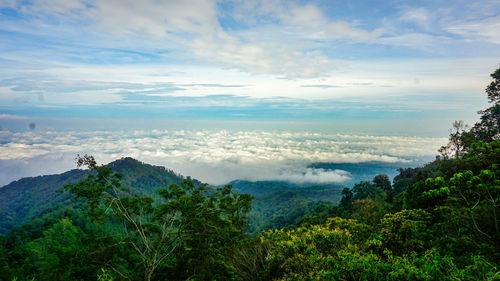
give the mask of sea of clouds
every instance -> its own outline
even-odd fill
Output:
[[[327,170],[308,167],[312,163],[322,162],[335,163],[359,163],[373,161],[392,163],[407,163],[416,157],[430,157],[436,154],[437,149],[448,141],[445,138],[360,135],[351,134],[298,132],[256,131],[200,130],[141,130],[119,131],[44,131],[13,132],[4,130],[0,132],[0,186],[22,177],[59,173],[76,167],[75,160],[76,154],[93,154],[97,161],[104,164],[123,157],[132,157],[147,163],[165,166],[183,175],[190,176],[211,184],[224,184],[236,179],[247,180],[279,180],[300,183],[341,183],[350,179],[350,173],[340,170]]]

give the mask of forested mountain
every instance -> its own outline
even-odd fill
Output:
[[[256,233],[265,229],[275,229],[292,224],[311,212],[311,208],[317,205],[316,201],[327,201],[320,204],[331,206],[340,200],[343,186],[332,184],[297,184],[275,181],[250,182],[246,181],[235,181],[231,183],[237,192],[250,194],[255,197],[253,207],[250,213],[250,225],[249,232]],[[76,169],[60,174],[26,178],[8,184],[0,189],[0,233],[7,233],[14,227],[31,220],[41,215],[53,212],[62,206],[73,205],[70,192],[61,192],[64,184],[77,182],[88,176],[89,170]],[[106,165],[116,172],[122,174],[121,185],[128,188],[128,192],[136,196],[148,196],[159,197],[155,192],[173,183],[180,184],[186,178],[164,167],[150,165],[128,157],[111,162]],[[200,181],[188,178],[194,181],[196,185],[202,185]]]
[[[61,174],[24,178],[13,182],[0,188],[0,233],[6,233],[14,227],[32,219],[44,212],[54,209],[63,204],[71,204],[69,199],[73,196],[68,192],[60,192],[65,184],[70,183],[74,183],[86,177],[90,171],[87,170],[75,169]],[[179,184],[184,180],[183,176],[179,175],[172,171],[160,166],[155,166],[144,163],[128,157],[111,162],[107,165],[114,171],[123,174],[122,185],[126,187],[130,187],[130,191],[134,194],[138,195],[153,194],[157,190],[173,183]],[[194,180],[198,184],[202,184],[198,181]]]
[[[254,182],[237,180],[230,183],[238,192],[250,194],[255,197],[255,206],[263,206],[253,208],[251,218],[251,232],[283,225],[288,225],[288,223],[276,223],[276,221],[282,221],[291,222],[305,214],[309,213],[307,205],[315,201],[329,201],[334,204],[340,200],[343,186],[338,184],[297,184],[279,181],[260,181]],[[62,204],[71,204],[70,200],[71,196],[68,192],[59,192],[64,184],[77,182],[87,176],[88,170],[75,169],[61,174],[24,178],[13,182],[0,188],[0,233],[6,233],[13,228],[42,214],[55,209]],[[131,193],[137,195],[154,195],[157,190],[173,183],[181,183],[184,177],[164,167],[151,165],[126,157],[107,164],[113,171],[123,174],[122,185],[130,188]],[[344,164],[319,163],[312,166],[327,169],[344,169],[350,172],[357,181],[370,179],[378,173],[394,175],[398,172],[395,164],[374,163]],[[198,184],[202,183],[194,180]]]
[[[252,203],[252,208],[248,216],[250,223],[248,233],[257,233],[264,230],[275,229],[298,225],[301,220],[312,214],[317,214],[320,212],[330,212],[341,199],[344,186],[335,184],[298,184],[276,181],[259,181],[255,182],[243,181],[234,181],[230,183],[236,191],[254,196]]]
[[[230,182],[234,189],[241,193],[245,193],[254,196],[262,196],[277,192],[296,192],[309,200],[329,200],[335,202],[339,201],[341,197],[341,192],[344,187],[343,185],[335,184],[300,184],[278,181],[257,181],[255,182],[238,180]]]

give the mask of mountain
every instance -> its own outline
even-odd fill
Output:
[[[343,186],[332,184],[297,184],[275,181],[262,181],[258,182],[242,181],[233,181],[231,183],[237,192],[250,194],[254,196],[252,208],[249,218],[251,223],[250,232],[257,232],[262,229],[277,228],[293,223],[317,207],[313,202],[324,201],[331,205],[340,200]],[[67,192],[58,192],[67,183],[74,183],[88,176],[89,170],[74,169],[61,174],[24,178],[0,188],[0,234],[9,232],[12,228],[32,220],[44,214],[50,213],[64,206],[69,206],[74,204],[71,200],[71,195]],[[153,196],[157,190],[173,183],[181,183],[184,177],[164,167],[150,165],[131,158],[123,158],[107,164],[114,172],[118,172],[123,175],[121,183],[123,187],[129,187],[131,193],[140,196]],[[203,184],[197,180],[191,179],[197,184]]]
[[[70,200],[71,196],[68,192],[57,192],[68,182],[74,183],[86,177],[90,171],[87,170],[76,169],[60,174],[24,178],[13,182],[0,188],[0,234],[9,232],[12,228],[28,221],[43,213],[56,208],[64,204],[71,204]],[[122,187],[130,187],[134,194],[143,195],[151,195],[157,190],[173,183],[181,183],[184,177],[164,167],[150,165],[131,158],[123,158],[107,164],[114,172],[118,172],[123,175],[122,182]],[[194,180],[196,184],[201,184],[201,182]]]
[[[423,165],[425,163],[429,161],[420,159],[414,159],[410,162],[397,162],[393,163],[372,161],[371,162],[353,163],[314,163],[308,166],[312,168],[330,170],[343,170],[349,172],[351,175],[351,179],[341,184],[350,187],[361,181],[372,181],[375,176],[380,174],[384,174],[388,175],[390,179],[399,174],[398,170],[401,168],[412,168]]]
[[[279,181],[259,181],[255,182],[238,180],[231,183],[236,191],[253,195],[252,208],[248,217],[250,221],[249,233],[258,233],[263,230],[274,229],[279,229],[288,226],[296,225],[303,218],[308,215],[331,209],[342,197],[341,193],[344,186],[336,184],[297,184]]]
[[[298,184],[280,181],[255,181],[257,182],[237,180],[230,183],[235,189],[241,193],[245,193],[250,194],[256,197],[268,195],[277,192],[293,192],[301,195],[307,200],[328,200],[336,202],[340,200],[341,196],[341,192],[344,187],[343,185],[333,184]]]

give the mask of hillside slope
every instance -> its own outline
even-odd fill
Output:
[[[12,228],[30,220],[45,211],[56,208],[62,204],[71,204],[70,200],[71,196],[68,192],[58,192],[66,183],[79,181],[88,175],[88,170],[75,169],[61,174],[24,178],[0,188],[0,233],[7,233]],[[132,192],[141,195],[152,194],[157,190],[173,183],[180,183],[185,178],[164,167],[150,165],[131,158],[123,158],[107,164],[114,172],[118,172],[123,175],[122,186],[130,188]],[[202,183],[195,180],[198,185]]]

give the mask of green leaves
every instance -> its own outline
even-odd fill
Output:
[[[176,254],[175,278],[186,278],[193,276],[198,279],[226,279],[232,276],[232,268],[226,263],[225,258],[240,242],[245,236],[244,232],[248,224],[246,213],[250,210],[252,196],[248,195],[240,195],[233,192],[231,186],[227,186],[213,190],[204,185],[195,186],[193,182],[185,180],[181,185],[171,185],[168,189],[160,190],[159,194],[165,199],[165,203],[160,204],[157,209],[156,217],[174,213],[179,215],[175,224],[182,236],[183,248],[179,248]]]
[[[79,273],[80,261],[81,255],[84,248],[82,242],[84,233],[78,228],[68,219],[62,219],[44,232],[42,237],[25,244],[26,250],[31,255],[26,258],[32,261],[38,273],[38,279],[43,280],[70,280],[78,277]]]

